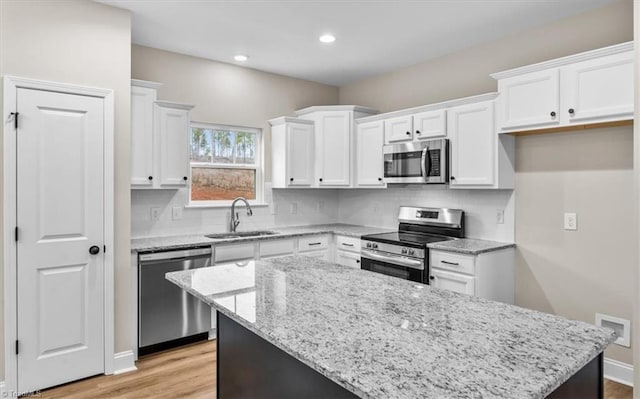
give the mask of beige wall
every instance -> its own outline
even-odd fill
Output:
[[[338,104],[338,88],[326,85],[259,71],[237,66],[135,45],[132,49],[132,78],[155,81],[163,84],[158,93],[159,98],[196,105],[191,114],[194,121],[236,125],[262,128],[266,137],[265,148],[270,149],[270,130],[267,120],[284,115],[293,115],[294,110],[313,105]],[[265,181],[271,181],[270,150],[265,150]]]
[[[636,123],[634,126],[634,184],[635,188],[634,205],[635,214],[634,215],[637,236],[635,243],[636,248],[634,288],[635,295],[634,300],[634,314],[638,315],[640,312],[640,266],[638,263],[640,256],[640,234],[638,234],[638,226],[640,226],[640,128],[640,124]],[[635,116],[640,115],[640,80],[640,54],[636,49],[635,56]],[[637,44],[640,40],[640,4],[634,1],[634,39]],[[632,326],[633,335],[632,339],[636,342],[640,342],[640,317],[636,317]],[[635,387],[640,387],[640,366],[634,368],[634,383]],[[640,345],[635,345],[633,350],[634,362],[636,364],[640,363]],[[640,399],[640,389],[634,389],[634,398]]]
[[[115,344],[116,352],[129,349],[131,331],[130,318],[123,318],[136,303],[131,296],[129,269],[130,257],[130,191],[129,187],[130,153],[130,87],[131,21],[129,12],[88,1],[0,1],[0,75],[10,75],[113,89],[115,94],[115,228],[116,340]],[[0,369],[5,361],[0,358]]]
[[[489,75],[495,72],[593,49],[632,40],[632,0],[622,0],[621,2],[551,24],[528,30],[499,40],[458,52],[424,63],[398,70],[349,85],[340,88],[340,103],[370,106],[384,112],[446,100],[497,91],[496,82]]]
[[[556,134],[517,138],[516,148],[516,204],[515,208],[517,253],[516,304],[594,323],[595,312],[626,318],[632,318],[633,290],[632,279],[635,262],[635,236],[632,196],[632,127],[622,127],[574,133]],[[442,57],[438,59],[368,79],[340,88],[340,103],[345,104],[360,104],[388,111],[498,90],[496,83],[488,74],[499,71],[623,42],[633,40],[633,1],[624,0],[606,7]],[[613,345],[605,355],[626,363],[632,363],[632,350]],[[565,232],[562,228],[563,212],[578,212],[578,232]]]

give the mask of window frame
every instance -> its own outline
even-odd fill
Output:
[[[191,146],[191,128],[198,128],[212,130],[219,130],[238,131],[250,133],[255,133],[256,137],[255,152],[255,162],[252,164],[231,164],[204,162],[197,162],[191,161],[191,147],[189,151],[189,183],[188,187],[189,195],[187,208],[226,207],[231,206],[233,200],[194,200],[191,198],[192,188],[192,171],[193,167],[217,169],[232,169],[255,170],[255,186],[256,198],[248,200],[250,206],[264,206],[269,205],[264,202],[264,141],[263,132],[261,128],[243,126],[191,121],[189,128],[189,145]]]

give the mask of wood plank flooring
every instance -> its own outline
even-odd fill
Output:
[[[43,391],[40,398],[53,399],[138,399],[143,398],[166,399],[188,398],[199,399],[208,399],[215,398],[216,376],[216,345],[214,340],[204,343],[199,343],[141,358],[137,364],[138,371],[112,376],[99,376],[64,385]],[[632,388],[609,380],[605,380],[605,399],[632,399]]]

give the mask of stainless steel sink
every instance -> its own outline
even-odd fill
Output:
[[[277,232],[269,231],[247,231],[243,232],[233,232],[213,234],[205,235],[205,237],[212,239],[221,239],[240,238],[244,238],[264,236],[268,236],[278,234]]]

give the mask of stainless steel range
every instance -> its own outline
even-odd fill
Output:
[[[458,209],[438,208],[400,207],[398,219],[399,225],[398,232],[367,235],[362,237],[361,268],[367,270],[427,284],[429,283],[429,252],[426,244],[441,241],[452,240],[464,237],[464,211]]]

